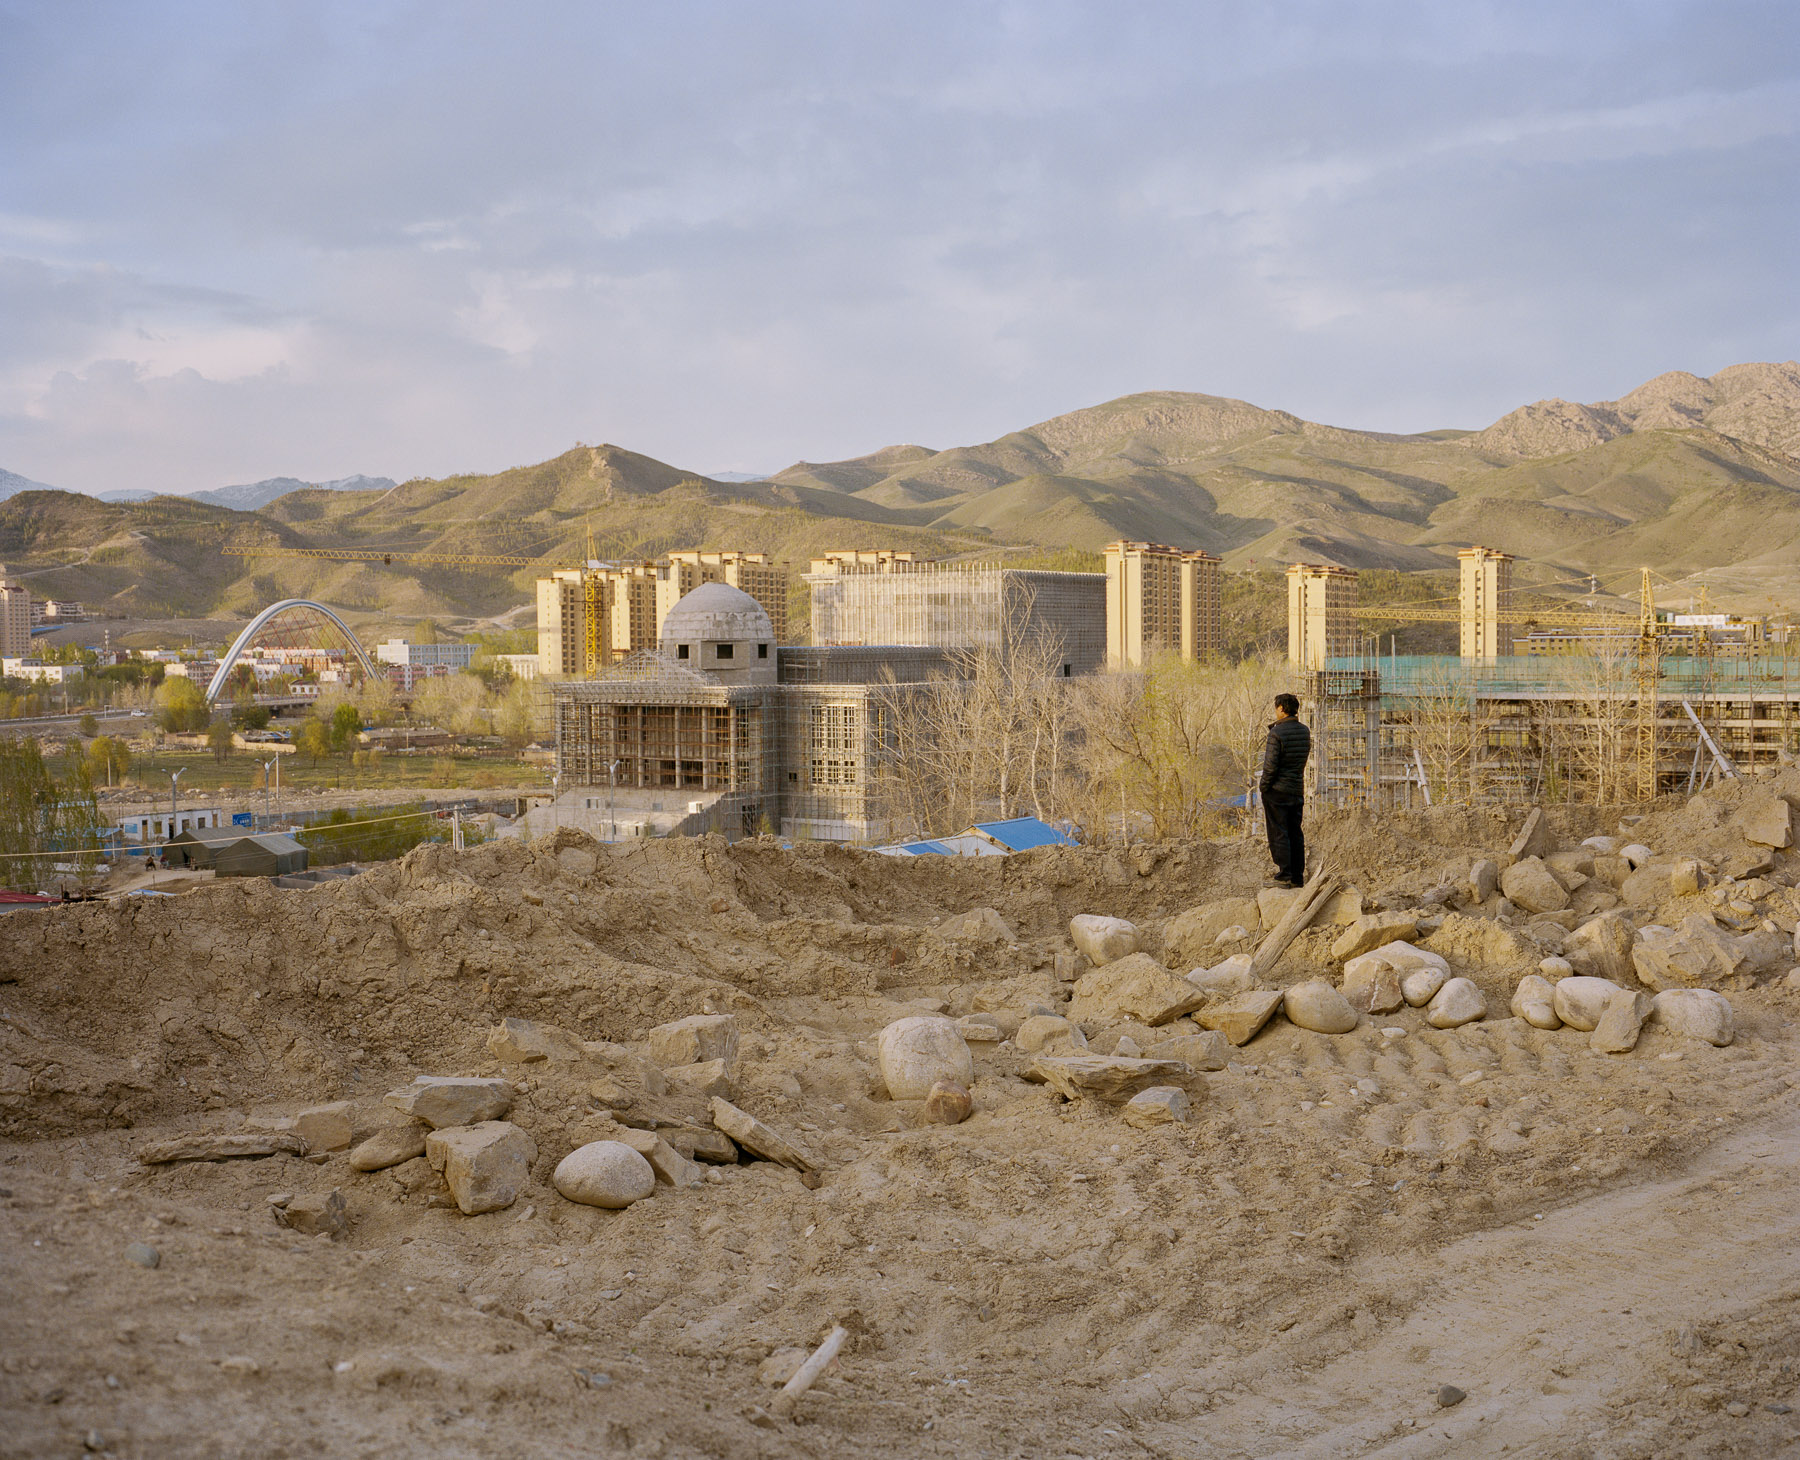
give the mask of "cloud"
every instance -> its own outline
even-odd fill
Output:
[[[980,439],[1136,388],[1200,389],[1377,429],[1480,423],[1538,395],[1610,398],[1658,371],[1793,354],[1799,22],[1787,8],[1645,1],[1626,28],[1606,5],[1060,3],[840,7],[821,3],[491,6],[372,2],[295,7],[15,10],[0,27],[0,466],[76,486],[198,488],[269,475],[434,474],[541,459],[575,440],[609,439],[689,466],[827,459],[907,438],[942,446]]]

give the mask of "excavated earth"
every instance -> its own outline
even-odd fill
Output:
[[[314,891],[217,882],[184,896],[14,913],[0,931],[0,1455],[239,1456],[1696,1456],[1800,1453],[1800,1145],[1793,959],[1726,977],[1737,1038],[1719,1049],[1650,1023],[1630,1054],[1596,1054],[1584,1034],[1507,1017],[1512,986],[1562,947],[1567,923],[1622,900],[1598,877],[1559,921],[1472,902],[1470,864],[1506,855],[1524,813],[1458,809],[1402,817],[1320,816],[1314,852],[1372,907],[1420,909],[1420,941],[1482,987],[1488,1018],[1438,1031],[1414,1007],[1326,1036],[1276,1018],[1221,1070],[1191,1076],[1189,1121],[1136,1130],[1111,1106],[1033,1084],[1012,1042],[975,1043],[974,1115],[947,1127],[884,1095],[874,1036],[908,1013],[1062,1009],[1079,968],[1067,924],[1079,912],[1130,918],[1175,973],[1254,947],[1262,855],[1253,842],[1042,850],[1006,858],[902,860],[831,847],[687,839],[608,849],[573,833],[453,854],[438,847]],[[566,1152],[631,1119],[631,1101],[578,1064],[501,1064],[487,1040],[502,1018],[529,1019],[641,1055],[651,1027],[703,1011],[737,1016],[736,1103],[810,1150],[823,1167],[816,1186],[775,1162],[748,1159],[615,1212],[564,1201],[548,1178]],[[391,1118],[380,1097],[422,1075],[502,1075],[539,1156],[512,1206],[464,1217],[423,1161],[361,1174],[338,1152],[144,1166],[145,1144],[347,1099],[361,1132]],[[1800,773],[1788,771],[1647,809],[1548,808],[1548,842],[1565,850],[1600,832],[1711,864],[1711,892],[1626,907],[1639,924],[1702,915],[1792,938],[1800,855],[1747,845],[1737,818],[1752,797],[1800,796]],[[782,1418],[761,1370],[776,1350],[813,1347],[835,1323],[851,1335],[836,1365]],[[348,1233],[305,1238],[275,1222],[270,1199],[336,1191],[347,1201]],[[1339,977],[1332,926],[1297,937],[1267,983]],[[127,1259],[133,1243],[157,1249],[155,1268]]]

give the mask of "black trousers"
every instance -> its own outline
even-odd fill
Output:
[[[1265,795],[1264,803],[1269,849],[1279,877],[1298,885],[1305,882],[1305,847],[1302,823],[1304,804],[1302,799],[1279,799]]]

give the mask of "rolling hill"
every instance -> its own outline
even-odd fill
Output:
[[[1705,572],[1717,600],[1754,611],[1800,599],[1800,365],[1736,365],[1708,379],[1672,371],[1611,402],[1538,401],[1483,428],[1396,435],[1329,426],[1229,398],[1173,392],[1142,393],[1053,418],[987,443],[941,449],[899,444],[841,462],[800,462],[766,479],[723,480],[698,475],[614,445],[578,446],[550,460],[497,473],[295,487],[284,479],[190,497],[114,503],[30,486],[0,502],[0,558],[44,596],[70,597],[127,617],[236,619],[278,596],[315,596],[382,630],[424,617],[463,622],[518,614],[543,568],[580,560],[590,530],[605,557],[639,557],[682,546],[761,549],[797,566],[823,548],[889,546],[938,555],[1094,551],[1121,535],[1208,548],[1236,569],[1320,560],[1359,568],[1419,571],[1453,568],[1457,548],[1477,541],[1516,554],[1524,582],[1545,583],[1591,573],[1618,583],[1646,561],[1671,581]],[[290,548],[313,545],[530,558],[534,565],[415,566],[222,555],[224,545]],[[279,486],[286,489],[248,511],[217,497]]]

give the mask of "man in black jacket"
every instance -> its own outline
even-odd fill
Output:
[[[1304,801],[1304,771],[1310,752],[1310,731],[1297,717],[1299,702],[1293,694],[1285,693],[1275,696],[1276,718],[1268,730],[1259,785],[1265,811],[1269,848],[1277,870],[1269,885],[1298,888],[1305,882],[1305,851],[1302,824]]]

